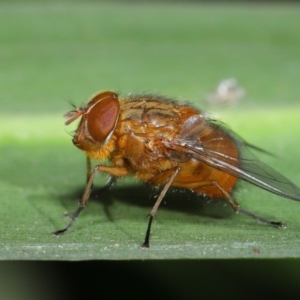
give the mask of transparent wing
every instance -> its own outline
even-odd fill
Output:
[[[219,170],[223,171],[239,178],[280,196],[298,201],[300,201],[300,188],[298,187],[288,179],[272,168],[258,159],[248,148],[260,149],[250,145],[224,125],[201,115],[197,115],[189,118],[184,124],[178,138],[175,139],[166,146],[180,152],[190,156]],[[222,151],[213,148],[201,142],[201,137],[209,126],[220,130],[232,139],[238,148],[238,157],[232,157]],[[222,143],[222,136],[218,139]]]

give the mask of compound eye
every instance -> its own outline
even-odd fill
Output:
[[[94,96],[90,101],[88,105],[90,107],[85,115],[87,122],[87,128],[90,135],[95,141],[104,141],[114,129],[118,118],[120,108],[117,94],[113,92],[103,92]]]

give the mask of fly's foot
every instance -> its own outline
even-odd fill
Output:
[[[149,243],[145,242],[141,245],[141,248],[146,249],[150,248],[150,247]]]
[[[271,224],[272,225],[278,228],[281,228],[283,229],[287,226],[282,222],[276,222],[272,221]]]
[[[56,232],[52,232],[52,235],[56,237],[58,237],[64,234],[67,230],[66,227],[65,229],[54,231]]]

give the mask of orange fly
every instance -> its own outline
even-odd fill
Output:
[[[243,213],[265,223],[280,227],[284,225],[280,222],[274,222],[263,218],[241,208],[232,197],[232,191],[238,180],[242,179],[277,195],[294,200],[300,201],[300,189],[285,177],[256,158],[248,149],[252,147],[223,125],[210,118],[198,110],[186,104],[182,104],[166,98],[149,95],[130,95],[125,98],[120,98],[116,92],[106,91],[95,94],[85,107],[79,108],[66,114],[66,126],[81,117],[80,122],[73,138],[74,145],[85,152],[87,156],[87,184],[78,208],[66,228],[57,231],[52,234],[58,236],[67,231],[87,204],[95,175],[99,172],[110,174],[110,183],[117,178],[133,174],[138,179],[151,185],[163,187],[150,214],[143,247],[149,247],[150,234],[152,221],[162,200],[171,186],[188,189],[212,199],[225,198],[235,211]],[[91,170],[90,159],[102,161],[107,159],[111,162],[110,166],[99,164]]]

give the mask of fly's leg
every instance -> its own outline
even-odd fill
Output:
[[[111,176],[113,175],[109,176],[109,177],[104,186],[100,188],[101,191],[105,189],[107,189],[113,185],[117,180],[117,177],[115,176]]]
[[[95,176],[98,171],[98,170],[95,166],[94,170],[89,177],[86,187],[78,208],[72,216],[70,221],[69,223],[64,229],[58,230],[52,233],[52,235],[57,236],[57,237],[65,233],[73,224],[80,213],[85,207],[88,200],[93,182]]]
[[[52,235],[57,236],[59,236],[63,234],[72,226],[76,219],[79,215],[81,211],[85,208],[89,198],[91,190],[91,187],[93,183],[95,175],[99,172],[103,172],[107,173],[111,175],[111,178],[120,177],[127,175],[129,171],[125,168],[121,167],[115,167],[99,165],[95,166],[89,177],[87,184],[78,208],[72,216],[70,221],[69,223],[64,229],[58,230],[52,233]]]
[[[91,176],[92,171],[91,170],[91,160],[89,156],[86,156],[86,168],[87,174],[86,183],[87,185]]]
[[[239,212],[240,212],[255,219],[267,224],[280,228],[284,228],[285,226],[283,222],[277,221],[271,221],[262,217],[259,216],[253,213],[248,211],[241,208],[240,208],[236,211]]]
[[[251,217],[261,222],[280,228],[284,228],[284,224],[282,222],[272,221],[269,220],[259,216],[240,207],[232,198],[229,194],[229,193],[224,190],[216,181],[212,181],[211,183],[221,190],[229,204],[230,204],[235,212],[239,212]]]
[[[88,184],[92,173],[91,166],[91,160],[89,156],[86,156],[86,172],[87,170],[86,184]],[[104,186],[100,188],[100,191],[104,190],[112,186],[112,185],[116,180],[117,178],[118,177],[110,175]],[[74,218],[75,214],[76,215],[78,216],[80,212],[79,213],[77,209],[75,213],[72,213],[68,212],[64,214],[64,216]],[[93,184],[92,182],[90,189],[93,189]],[[76,220],[76,217],[75,218]]]
[[[143,248],[149,248],[150,246],[149,241],[150,239],[151,227],[153,219],[155,216],[158,208],[166,193],[172,184],[174,180],[178,174],[181,168],[177,167],[173,169],[170,169],[158,175],[161,179],[165,179],[169,178],[153,207],[152,210],[149,215],[149,221],[148,226],[146,232],[144,243],[142,245]]]
[[[222,193],[235,212],[239,212],[251,217],[264,223],[277,227],[281,228],[285,226],[282,222],[272,221],[269,220],[259,216],[240,207],[233,199],[227,191],[222,188],[223,187],[219,185],[217,181],[211,180],[212,181],[193,182],[189,184],[188,188],[195,190],[197,190],[197,188],[199,188],[207,186],[214,186],[218,188]]]
[[[86,169],[87,173],[86,184],[88,184],[92,171],[91,170],[91,160],[89,156],[87,156],[86,163]],[[104,186],[99,190],[103,190],[112,186],[113,182],[114,184],[117,178],[116,177],[111,175],[108,179]],[[93,186],[92,184],[91,189]]]

